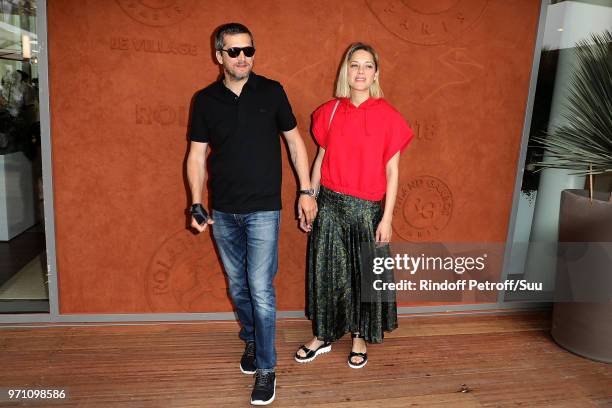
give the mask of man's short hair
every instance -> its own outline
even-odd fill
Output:
[[[251,37],[251,43],[254,47],[254,39],[252,34],[247,27],[239,23],[228,23],[224,24],[217,29],[215,36],[215,46],[216,50],[221,50],[224,46],[224,35],[247,34]]]

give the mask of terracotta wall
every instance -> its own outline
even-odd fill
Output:
[[[387,98],[401,111],[418,135],[402,157],[399,194],[394,221],[394,241],[502,241],[506,239],[540,0],[385,0],[333,1],[263,0],[222,2],[186,0],[48,0],[51,113],[56,236],[61,313],[217,312],[231,310],[224,279],[209,234],[195,236],[186,229],[187,188],[184,167],[187,149],[186,130],[190,100],[194,92],[214,80],[219,73],[211,54],[211,33],[219,24],[233,20],[246,24],[254,32],[257,48],[255,71],[281,82],[289,95],[312,160],[316,148],[308,131],[311,111],[332,96],[335,74],[344,48],[356,39],[374,44],[381,56],[381,82]],[[276,282],[279,310],[301,310],[304,303],[305,235],[298,231],[294,217],[295,180],[284,151],[284,206],[280,244],[280,269]]]

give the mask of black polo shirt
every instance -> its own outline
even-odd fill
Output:
[[[238,213],[281,209],[281,144],[279,132],[293,129],[297,123],[286,95],[282,86],[277,82],[258,75],[252,72],[238,97],[223,84],[222,80],[213,83],[196,94],[192,111],[189,135],[191,141],[208,143],[211,149],[208,166],[210,183],[209,188],[213,209],[225,212]]]

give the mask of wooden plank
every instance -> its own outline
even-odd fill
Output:
[[[548,335],[549,313],[522,313],[517,314],[417,317],[400,319],[400,328],[379,345],[371,345],[368,349],[370,362],[363,370],[351,370],[346,362],[351,343],[348,335],[334,344],[331,352],[317,358],[313,363],[300,365],[291,358],[297,347],[311,336],[310,323],[304,319],[279,320],[277,338],[278,366],[277,400],[274,407],[370,407],[374,406],[395,407],[610,407],[612,399],[612,365],[595,362],[574,355],[557,346]],[[31,388],[67,387],[70,397],[67,401],[51,401],[45,406],[128,407],[248,407],[253,378],[239,373],[238,364],[244,345],[237,335],[236,322],[200,322],[187,324],[162,323],[154,325],[90,326],[0,329],[0,385],[7,387]]]

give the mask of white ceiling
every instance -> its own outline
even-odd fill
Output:
[[[591,33],[599,33],[607,29],[612,31],[612,7],[590,4],[574,1],[565,1],[552,5],[548,6],[544,37],[544,47],[548,49],[562,49],[575,47],[576,43],[580,40],[589,39]]]

